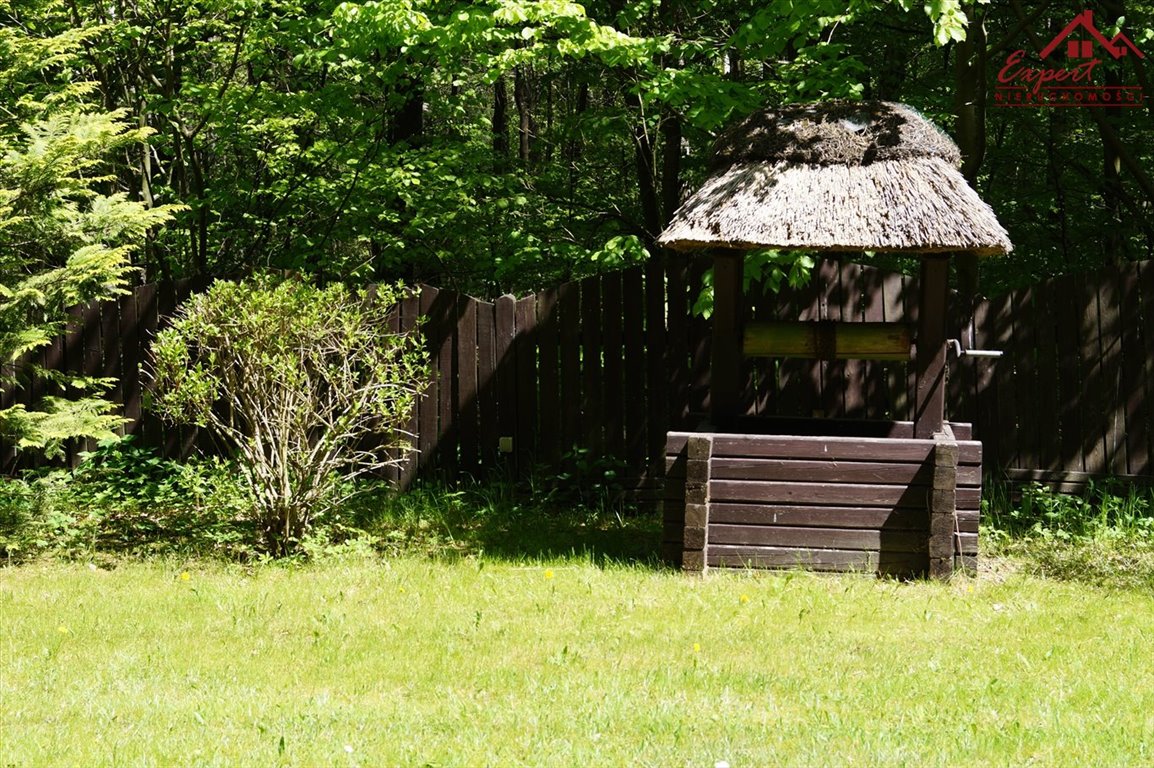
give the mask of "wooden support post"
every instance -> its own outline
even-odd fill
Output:
[[[741,322],[743,309],[743,278],[744,252],[728,250],[715,252],[713,264],[714,303],[712,317],[712,353],[710,395],[712,421],[718,429],[729,428],[738,416],[741,386],[742,354]]]
[[[685,488],[685,509],[683,537],[682,570],[693,573],[704,573],[707,566],[711,463],[713,438],[709,436],[693,436],[688,439]]]
[[[921,263],[918,331],[915,366],[916,376],[914,437],[921,439],[929,439],[943,428],[946,387],[946,338],[949,256],[936,254],[924,256]]]
[[[960,452],[958,444],[948,424],[934,436],[933,465],[933,479],[929,501],[929,536],[928,541],[929,563],[929,577],[936,579],[948,579],[952,575],[955,555],[954,535],[956,528],[956,495],[958,464]]]

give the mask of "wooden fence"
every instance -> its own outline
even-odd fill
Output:
[[[480,475],[495,471],[521,475],[536,466],[558,467],[605,456],[631,469],[630,482],[640,488],[663,470],[666,431],[690,428],[708,407],[710,324],[689,311],[700,290],[705,261],[670,257],[666,262],[590,278],[519,299],[507,295],[492,303],[426,285],[394,313],[395,328],[406,331],[422,316],[435,376],[409,423],[419,451],[392,476],[404,486],[418,475]],[[985,447],[986,466],[1016,478],[1078,484],[1096,476],[1150,476],[1154,342],[1154,263],[1146,261],[1088,276],[1068,276],[976,306],[968,329],[976,348],[1005,350],[1003,359],[951,358],[948,418],[972,422]],[[205,284],[182,280],[174,284],[142,286],[116,302],[76,310],[76,328],[40,354],[43,366],[119,378],[113,399],[124,404],[128,432],[174,456],[212,447],[195,430],[166,427],[143,409],[145,382],[141,371],[150,340],[179,302]],[[910,420],[914,372],[907,362],[747,360],[744,397],[747,414]],[[752,286],[748,314],[756,319],[916,322],[917,279],[849,263],[821,262],[809,287],[774,294]],[[0,406],[35,401],[51,390],[43,381],[33,380],[20,389],[0,392]],[[4,471],[13,471],[20,464],[9,446],[0,457]],[[70,460],[88,445],[69,446]]]

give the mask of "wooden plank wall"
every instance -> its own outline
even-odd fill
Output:
[[[703,559],[708,566],[790,567],[799,565],[818,570],[850,570],[905,574],[925,571],[928,564],[926,503],[933,480],[933,441],[895,438],[818,437],[789,435],[713,435],[708,482],[708,547]],[[981,443],[962,440],[958,470],[955,558],[976,558],[981,486]],[[662,552],[665,559],[676,563],[682,544],[686,487],[686,443],[693,433],[673,432],[665,445],[668,472]]]
[[[522,298],[506,296],[490,302],[427,286],[397,309],[396,329],[411,330],[421,314],[435,375],[408,427],[421,453],[390,474],[404,486],[420,475],[522,474],[535,466],[557,466],[584,450],[586,461],[601,456],[625,462],[634,470],[628,483],[646,489],[662,471],[665,432],[689,427],[709,406],[709,323],[689,311],[699,294],[707,260],[670,255],[665,261],[590,278]],[[1096,476],[1151,477],[1154,446],[1154,261],[1086,275],[1064,277],[974,306],[972,332],[976,348],[1005,350],[1002,359],[950,358],[949,419],[972,422],[986,449],[986,466],[1020,480],[1041,479],[1072,489]],[[168,428],[145,413],[142,404],[148,344],[181,300],[205,284],[183,281],[170,286],[144,285],[114,303],[76,311],[76,328],[37,355],[44,366],[118,377],[112,398],[123,403],[129,432],[175,456],[212,446],[202,435]],[[911,364],[864,361],[821,362],[783,359],[747,361],[742,405],[747,415],[905,420],[911,417],[913,373]],[[749,318],[760,319],[912,322],[915,318],[916,278],[847,263],[824,262],[808,286],[775,294],[755,284],[748,297]],[[0,406],[33,402],[52,391],[44,381],[34,380],[0,393]],[[9,446],[0,453],[0,470],[12,472],[18,464]],[[69,445],[70,462],[88,445]],[[970,314],[954,308],[955,319]],[[511,449],[501,452],[501,437]]]

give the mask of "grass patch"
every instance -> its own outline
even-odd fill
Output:
[[[563,557],[521,563],[489,558],[351,558],[308,566],[135,562],[108,571],[79,564],[44,563],[0,570],[0,764],[24,766],[611,765],[697,766],[828,765],[1148,765],[1154,758],[1154,716],[1147,704],[1154,677],[1148,658],[1154,595],[1047,581],[1023,575],[937,584],[795,574],[724,572],[700,580],[657,569]]]
[[[982,547],[983,558],[1008,558],[1026,572],[1037,576],[1118,588],[1154,591],[1154,489],[1109,482],[1090,484],[1082,494],[1057,494],[1038,484],[1024,487],[1012,498],[1008,487],[996,484],[987,489],[984,504]]]

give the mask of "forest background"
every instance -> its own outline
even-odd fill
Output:
[[[998,108],[991,92],[1008,55],[1021,48],[1032,58],[1086,6],[1068,2],[879,1],[707,2],[499,0],[495,2],[275,0],[10,0],[0,3],[0,59],[7,102],[0,111],[0,144],[7,154],[30,155],[64,113],[108,118],[82,174],[96,190],[172,217],[132,253],[136,281],[290,270],[346,282],[422,281],[487,297],[529,291],[655,257],[653,241],[686,193],[703,179],[712,138],[731,120],[766,105],[835,98],[896,100],[911,104],[950,132],[964,152],[964,173],[1005,224],[1017,249],[1011,258],[960,265],[960,284],[990,295],[1049,277],[1154,256],[1154,92],[1150,57],[1105,58],[1095,74],[1101,84],[1141,85],[1148,98],[1137,108]],[[1096,23],[1108,37],[1123,29],[1139,48],[1154,52],[1154,4],[1114,0],[1092,4]],[[27,272],[62,265],[73,250],[44,244],[15,267]],[[862,260],[900,267],[894,260],[866,254]]]

